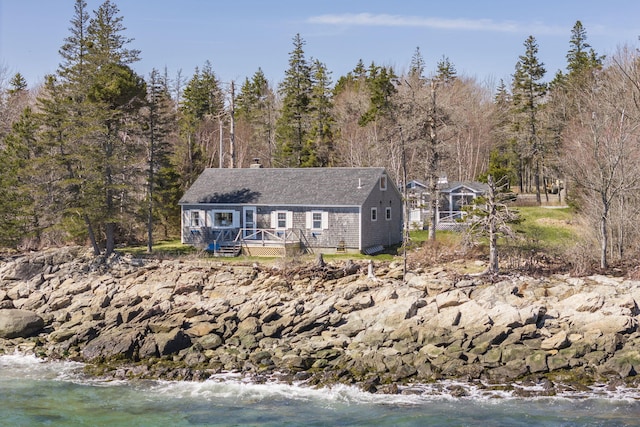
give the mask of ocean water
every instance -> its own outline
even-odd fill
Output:
[[[0,426],[7,426],[244,426],[538,426],[640,426],[640,390],[595,388],[592,392],[551,397],[517,398],[508,393],[489,392],[477,387],[453,383],[418,386],[405,394],[385,395],[364,393],[355,388],[343,386],[321,389],[285,384],[253,384],[235,375],[223,375],[204,382],[119,381],[104,381],[83,377],[81,364],[64,362],[43,362],[32,356],[0,356]],[[448,391],[464,387],[468,396],[456,398]]]

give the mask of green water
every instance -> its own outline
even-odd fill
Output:
[[[231,376],[201,383],[174,382],[104,382],[82,378],[80,366],[73,364],[39,362],[32,358],[19,356],[0,357],[0,426],[296,426],[570,426],[640,426],[640,402],[635,390],[622,390],[606,394],[598,392],[570,397],[522,399],[482,392],[469,387],[469,397],[455,399],[441,389],[426,388],[414,390],[412,394],[390,395],[372,395],[344,386],[320,390],[285,384],[252,384]]]

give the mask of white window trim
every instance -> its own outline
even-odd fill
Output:
[[[306,228],[315,231],[319,231],[328,229],[328,212],[324,211],[320,211],[316,210],[317,211],[310,211],[306,212]],[[321,224],[320,228],[314,227],[313,214],[321,214]]]
[[[372,207],[371,210],[370,214],[370,218],[372,222],[377,221],[378,216],[377,207]]]
[[[191,209],[189,212],[189,227],[192,228],[199,228],[206,227],[206,215],[204,210],[195,209]],[[198,216],[199,224],[194,224],[194,214],[198,214]]]
[[[392,212],[391,207],[386,207],[385,210],[385,218],[388,222],[389,221],[392,219]]]
[[[275,211],[271,212],[271,228],[278,230],[284,230],[293,228],[293,211],[285,211],[281,210],[279,211]],[[283,213],[285,214],[285,227],[278,227],[278,214]]]
[[[214,210],[211,210],[208,212],[210,227],[216,229],[231,229],[240,227],[240,214],[238,211],[230,209],[218,209]],[[230,225],[222,226],[217,226],[215,223],[215,215],[218,213],[232,213],[232,222]]]

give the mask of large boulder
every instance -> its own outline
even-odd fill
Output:
[[[137,329],[123,330],[115,330],[104,333],[89,342],[82,351],[82,355],[86,361],[90,361],[102,358],[114,358],[131,359],[136,348],[139,344],[140,339],[143,335],[143,331]]]
[[[28,337],[37,333],[43,329],[44,325],[44,319],[35,313],[27,310],[15,309],[2,309],[0,312],[0,338],[9,338]]]
[[[185,334],[183,330],[178,328],[165,333],[158,333],[154,335],[158,350],[160,355],[169,355],[177,353],[181,350],[191,346],[191,340],[188,335]]]

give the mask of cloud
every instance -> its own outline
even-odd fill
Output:
[[[417,27],[448,30],[479,31],[510,33],[545,34],[566,34],[566,29],[547,25],[540,23],[533,23],[525,24],[512,21],[497,22],[489,19],[449,19],[433,17],[425,17],[381,14],[358,13],[360,14],[329,14],[310,17],[307,21],[314,24],[354,26]]]

